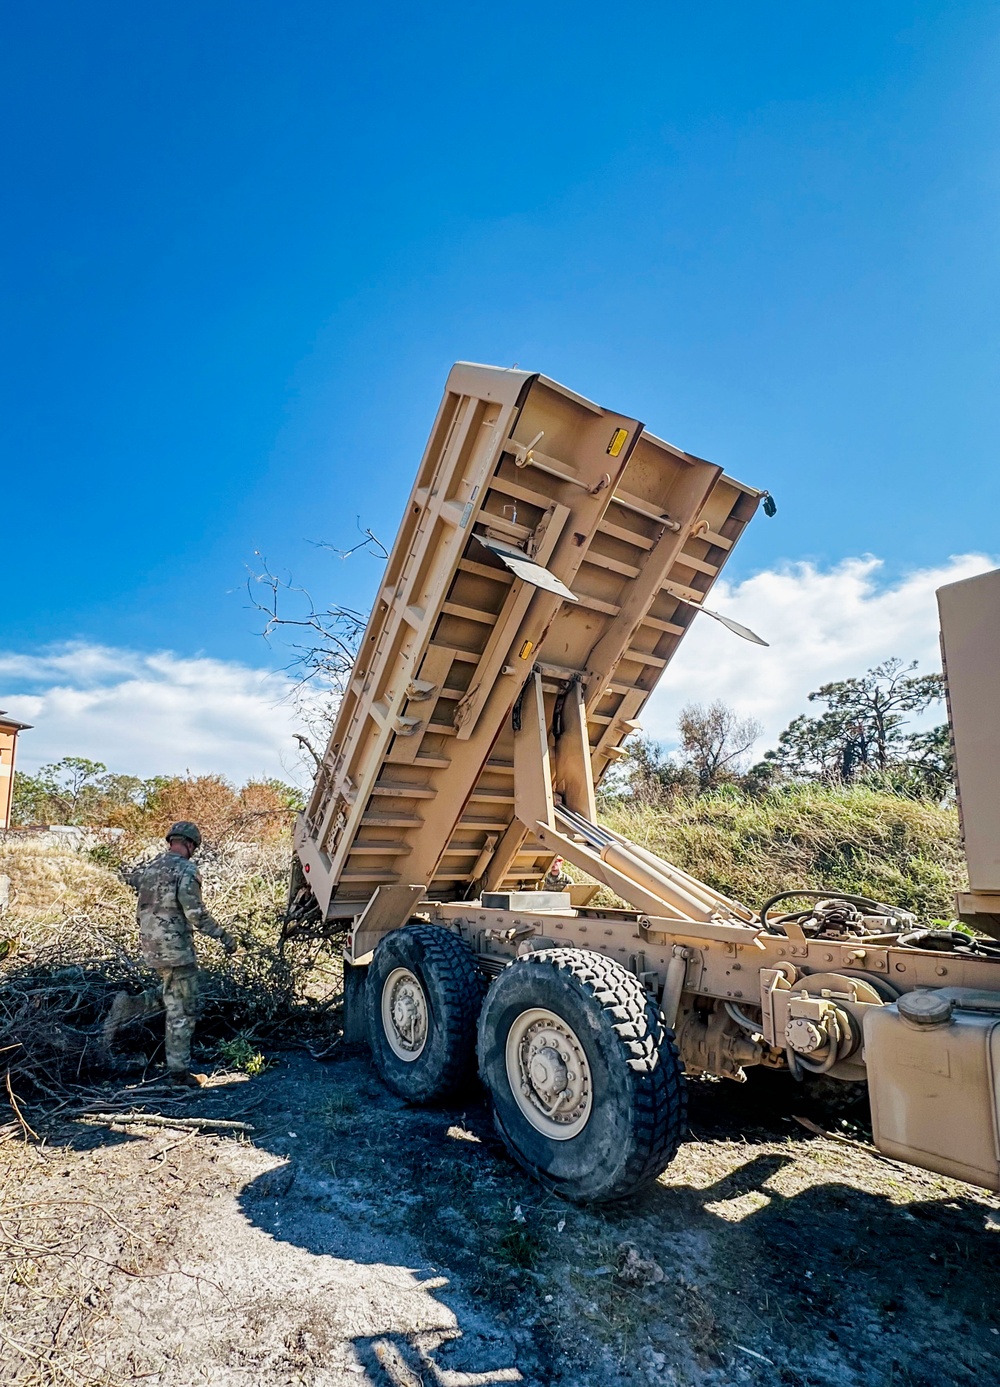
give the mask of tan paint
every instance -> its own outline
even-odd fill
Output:
[[[1000,902],[974,899],[1000,894],[1000,717],[997,712],[1000,695],[1000,570],[993,571],[940,588],[937,593],[941,625],[942,656],[946,677],[949,715],[955,752],[961,823],[972,894],[959,905],[963,915],[983,915],[979,927],[996,934]]]
[[[880,1150],[891,1156],[988,1189],[1000,1190],[1000,1092],[996,1080],[1000,1069],[1000,995],[994,994],[994,1007],[963,1007],[960,999],[948,1023],[926,1028],[906,1022],[895,1006],[872,1008],[865,1020],[865,1043],[869,1074],[874,1137]]]
[[[12,806],[17,743],[18,736],[21,731],[30,730],[30,726],[10,719],[0,712],[0,829],[5,830],[10,829]]]
[[[324,913],[353,921],[349,962],[364,963],[380,939],[416,913],[464,936],[488,977],[531,949],[570,945],[615,957],[671,1013],[686,1070],[740,1080],[753,1063],[873,1081],[877,1143],[890,1154],[997,1189],[1000,1169],[995,1071],[1000,1057],[1000,1017],[1000,960],[899,947],[900,924],[881,916],[866,917],[856,932],[817,938],[792,921],[784,935],[763,929],[754,911],[596,823],[594,788],[613,761],[695,614],[678,597],[700,604],[752,515],[761,494],[645,432],[639,422],[603,409],[542,376],[459,363],[453,370],[307,811],[296,825],[296,850]],[[993,712],[1000,679],[1000,572],[943,589],[939,595],[971,887],[960,900],[985,925],[1000,912],[1000,721]],[[631,909],[604,910],[585,904],[590,887],[573,888],[574,910],[484,909],[480,892],[534,883],[557,852],[618,893]],[[994,1008],[917,1035],[900,1015],[897,997],[942,988],[975,989]],[[572,590],[573,603],[511,572],[475,535],[512,544]]]
[[[574,742],[553,748],[558,780],[572,799],[590,808],[593,786],[612,762],[694,615],[665,590],[664,582],[700,598],[707,592],[758,502],[759,493],[723,477],[720,469],[645,433],[640,422],[596,405],[546,377],[461,363],[453,368],[313,794],[295,832],[296,848],[318,901],[328,916],[355,917],[378,887],[421,882],[433,899],[465,896],[477,880],[511,888],[542,875],[552,854],[515,819],[511,712],[533,669],[545,669],[545,716],[574,688],[565,727]],[[570,603],[515,576],[474,538],[478,533],[514,544],[570,588],[579,601]],[[580,763],[584,710],[589,774]]]

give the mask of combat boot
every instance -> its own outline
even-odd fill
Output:
[[[205,1087],[209,1081],[207,1075],[186,1070],[168,1071],[168,1083],[173,1088],[187,1088],[191,1089]]]

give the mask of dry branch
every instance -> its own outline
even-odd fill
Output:
[[[252,1125],[237,1121],[208,1118],[186,1117],[170,1117],[152,1114],[134,1113],[89,1113],[86,1119],[91,1122],[112,1125],[141,1125],[197,1131],[206,1130],[221,1130],[251,1133],[256,1130]]]

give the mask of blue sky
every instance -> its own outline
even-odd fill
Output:
[[[281,663],[261,642],[241,584],[256,549],[323,597],[364,606],[379,574],[374,559],[338,560],[309,541],[351,544],[357,517],[390,540],[451,361],[461,357],[542,370],[777,495],[779,516],[756,522],[726,573],[737,585],[769,572],[830,574],[871,553],[870,598],[960,554],[997,554],[1000,293],[1000,10],[988,3],[525,5],[239,3],[43,3],[7,14],[0,102],[5,137],[2,466],[7,517],[0,705],[38,715],[26,696],[118,677],[66,652],[128,652],[133,665],[158,652],[253,669]],[[39,756],[74,751],[72,722],[34,734]],[[24,663],[43,649],[61,651],[59,665]]]

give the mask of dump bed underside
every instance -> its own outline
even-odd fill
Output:
[[[723,475],[720,468],[648,435],[638,421],[598,407],[542,376],[460,363],[453,369],[306,813],[296,825],[296,847],[314,893],[328,917],[356,916],[380,886],[418,884],[432,900],[463,899],[481,888],[516,887],[540,877],[551,856],[514,818],[513,731],[519,697],[532,670],[539,670],[556,729],[563,695],[577,682],[583,687],[595,783],[621,753],[621,746],[757,505],[759,493]]]

